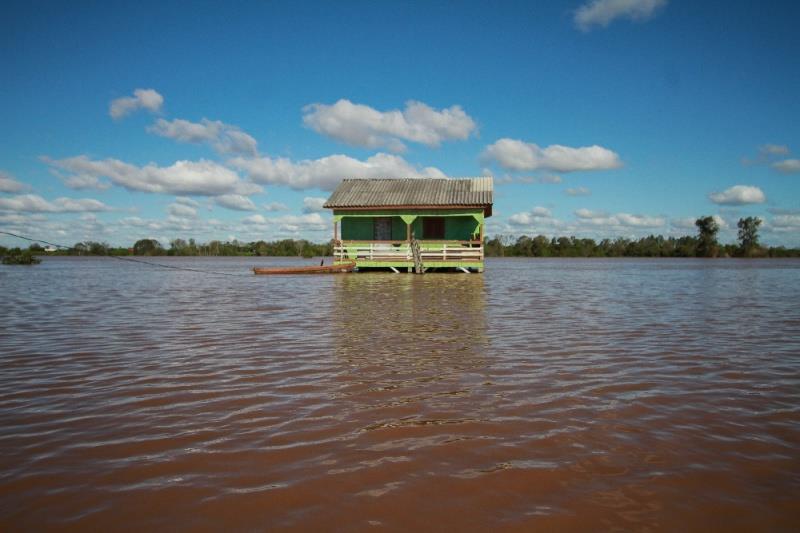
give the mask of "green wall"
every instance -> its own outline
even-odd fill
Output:
[[[344,217],[341,222],[341,239],[346,240],[373,240],[373,222],[372,218],[358,218]]]
[[[445,217],[445,240],[468,240],[479,237],[480,223],[471,215],[451,216]],[[345,215],[341,221],[341,239],[346,240],[373,240],[373,217],[366,216],[352,217]],[[392,221],[392,240],[402,241],[406,239],[406,225],[399,216],[393,216]],[[418,239],[424,239],[422,217],[417,217],[412,224],[412,230]]]

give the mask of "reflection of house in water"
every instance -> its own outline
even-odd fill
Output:
[[[399,269],[406,270],[457,269],[482,272],[484,267],[483,243],[485,218],[492,215],[493,179],[489,177],[466,179],[344,179],[323,206],[334,210],[334,263],[355,263],[359,269]]]
[[[394,276],[389,281],[386,274],[374,273],[355,276],[339,276],[334,279],[336,310],[332,318],[336,357],[354,364],[379,371],[391,367],[398,371],[417,372],[428,365],[434,368],[465,368],[476,365],[482,366],[488,347],[485,286],[483,276],[458,275]]]

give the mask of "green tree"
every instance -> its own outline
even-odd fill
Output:
[[[550,240],[546,236],[542,235],[538,235],[532,240],[531,247],[532,252],[534,256],[541,257],[548,257],[551,255],[550,250]]]
[[[761,218],[749,216],[750,217],[742,218],[737,222],[738,230],[738,239],[740,243],[740,253],[746,257],[751,257],[759,247],[758,236],[758,229],[762,222]]]
[[[503,257],[505,254],[505,250],[502,242],[500,236],[496,236],[492,239],[488,239],[488,237],[485,238],[485,255],[489,257]]]
[[[151,239],[142,239],[135,242],[133,247],[134,255],[146,255],[150,256],[155,255],[159,255],[163,250],[160,244],[157,240]]]
[[[718,243],[716,237],[719,227],[718,223],[710,215],[696,219],[695,224],[698,229],[698,234],[697,255],[703,257],[716,257],[718,252]]]

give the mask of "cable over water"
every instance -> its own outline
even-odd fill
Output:
[[[106,255],[98,255],[97,257],[109,258],[118,260],[147,265],[153,267],[177,270],[193,272],[214,275],[220,275],[232,277],[250,277],[250,274],[240,274],[205,270],[158,263],[122,256]],[[28,241],[41,243],[63,249],[71,249],[71,246],[55,243],[40,239],[33,238],[1,230],[0,233]]]

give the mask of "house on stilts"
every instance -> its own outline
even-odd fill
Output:
[[[389,269],[421,272],[435,270],[454,270],[482,272],[484,268],[484,220],[492,214],[493,181],[491,177],[458,179],[344,179],[323,206],[333,210],[334,229],[334,263],[355,263],[358,269]]]

